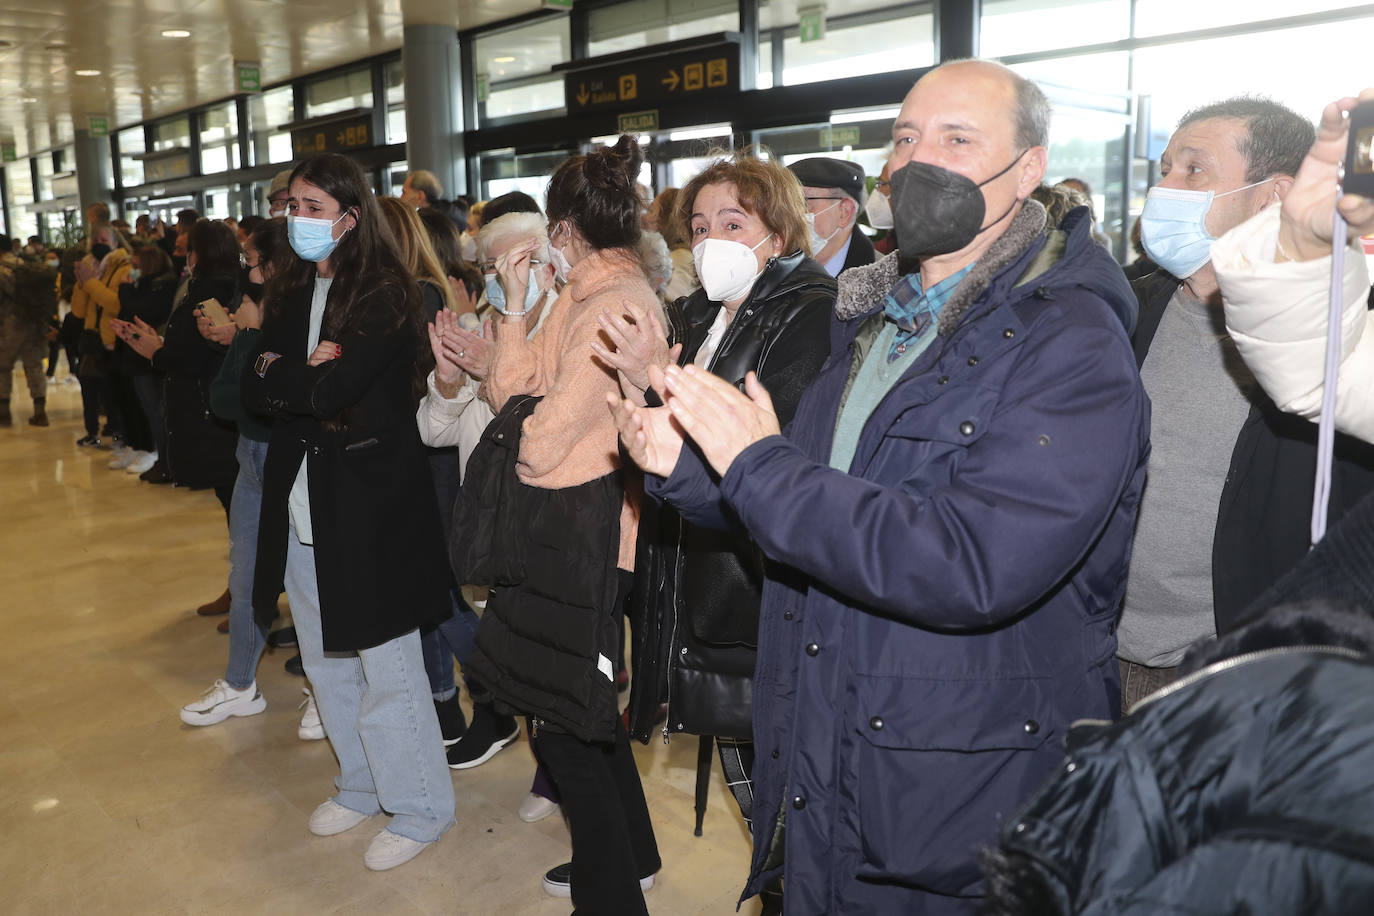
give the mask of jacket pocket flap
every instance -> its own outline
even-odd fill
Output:
[[[967,446],[981,436],[991,416],[997,400],[997,392],[989,389],[965,388],[954,390],[930,402],[916,405],[899,415],[886,432],[889,437],[916,440],[946,442]]]
[[[1043,743],[1052,731],[1052,706],[1047,679],[1030,677],[993,680],[956,680],[892,677],[858,677],[856,686],[857,728],[869,743],[877,747],[927,750],[979,751],[998,749],[1032,749]]]

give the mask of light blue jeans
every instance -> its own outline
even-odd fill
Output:
[[[258,526],[263,494],[263,469],[269,443],[255,441],[240,435],[236,451],[239,467],[229,512],[230,560],[229,588],[231,595],[229,622],[230,651],[224,680],[231,686],[241,690],[254,683],[256,670],[265,646],[265,632],[256,624],[252,603],[252,595],[258,536]]]
[[[345,807],[371,816],[383,810],[393,815],[388,830],[421,843],[437,840],[454,822],[455,799],[438,721],[425,672],[418,629],[379,645],[353,653],[324,653],[313,547],[299,543],[293,527],[289,534],[285,585],[290,602],[304,669],[312,685],[323,725],[340,764],[335,801]]]

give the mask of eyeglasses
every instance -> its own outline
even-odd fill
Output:
[[[495,259],[489,259],[481,264],[481,269],[484,274],[492,274],[496,273],[497,268]],[[532,268],[540,266],[547,262],[539,259],[531,258],[529,262]]]
[[[804,198],[806,202],[822,201],[837,201],[845,198],[842,197],[817,196],[819,197],[806,197]]]

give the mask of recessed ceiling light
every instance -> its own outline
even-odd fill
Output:
[[[25,104],[32,104],[37,102],[39,100],[35,97],[23,97],[19,100]]]
[[[177,39],[182,38],[187,38],[191,36],[191,32],[183,29],[166,29],[161,32],[162,37],[167,38],[173,38]]]
[[[502,56],[493,58],[493,63],[512,63],[517,59],[513,56]]]
[[[75,71],[75,76],[88,77],[98,76],[101,75],[101,71],[97,69],[79,69]]]

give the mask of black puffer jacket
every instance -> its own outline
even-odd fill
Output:
[[[449,541],[452,568],[458,581],[492,588],[465,671],[480,680],[506,711],[534,716],[538,726],[574,735],[584,741],[613,742],[619,705],[612,666],[620,636],[618,593],[619,524],[625,489],[620,471],[575,486],[556,489],[528,486],[515,474],[523,421],[532,414],[539,397],[512,397],[489,426],[469,459],[461,491],[454,505]]]
[[[131,322],[138,317],[156,329],[166,324],[177,292],[178,280],[169,270],[161,274],[145,277],[119,287],[120,319]],[[120,339],[115,345],[121,371],[130,376],[151,373],[153,369],[148,359],[141,356]]]
[[[743,533],[708,530],[684,523],[672,507],[645,502],[640,521],[633,606],[635,675],[630,705],[630,731],[639,740],[647,742],[658,705],[669,702],[666,730],[746,739],[751,735],[751,698],[764,559]],[[782,425],[789,423],[803,391],[829,354],[829,326],[837,285],[818,263],[799,252],[771,260],[732,320],[708,366],[713,373],[741,387],[747,372],[754,371],[769,392]],[[675,303],[674,333],[683,344],[681,364],[693,362],[722,306],[700,290]]]
[[[1162,914],[1365,914],[1374,898],[1374,730],[1367,699],[1374,690],[1374,665],[1349,649],[1293,647],[1227,658],[1157,694],[1123,722],[1077,725],[1068,734],[1068,761],[1001,831],[1002,878],[990,878],[989,914],[1031,913],[1094,916],[1158,916]]]

